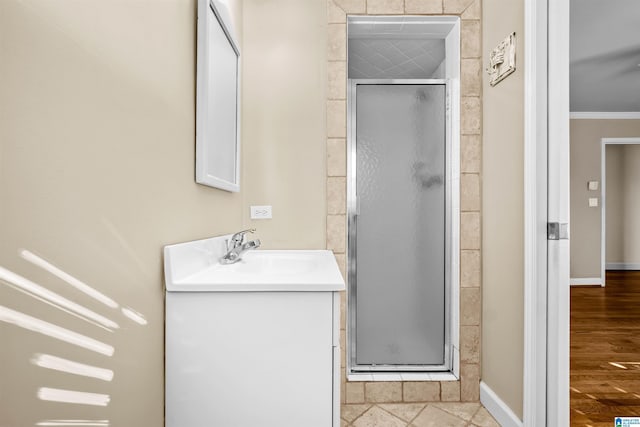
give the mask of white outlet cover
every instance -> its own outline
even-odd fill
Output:
[[[598,198],[589,198],[589,207],[597,207],[598,205]]]
[[[599,187],[599,181],[588,181],[588,190],[593,191],[597,191]]]
[[[268,205],[262,205],[260,206],[250,206],[250,215],[251,219],[272,219],[272,206]]]

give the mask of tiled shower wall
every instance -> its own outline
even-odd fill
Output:
[[[460,381],[424,382],[347,382],[345,372],[345,356],[346,296],[343,291],[341,316],[342,374],[341,403],[375,403],[453,401],[479,401],[480,361],[481,283],[481,242],[480,215],[481,203],[480,186],[481,140],[481,0],[327,0],[328,34],[327,57],[328,81],[326,110],[327,118],[327,248],[333,251],[344,276],[346,271],[346,74],[346,15],[456,15],[461,17],[461,131],[460,244]]]

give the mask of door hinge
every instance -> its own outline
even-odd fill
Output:
[[[569,223],[549,222],[547,225],[547,230],[548,240],[569,240]]]

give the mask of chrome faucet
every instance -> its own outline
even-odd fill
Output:
[[[257,230],[254,228],[241,231],[234,234],[227,241],[227,253],[219,259],[221,264],[232,264],[241,260],[243,255],[246,251],[260,247],[261,243],[259,239],[256,239],[251,241],[245,242],[245,237],[247,233],[253,233]]]

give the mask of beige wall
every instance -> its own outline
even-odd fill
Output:
[[[231,232],[249,225],[248,204],[274,204],[274,221],[255,223],[266,247],[324,247],[324,99],[322,10],[317,0],[293,8],[285,21],[276,20],[283,2],[247,2],[247,23],[256,26],[257,13],[276,30],[265,34],[270,44],[265,46],[251,27],[241,50],[245,65],[262,71],[260,75],[247,72],[244,102],[243,169],[242,192],[236,194],[194,184],[195,66],[196,0],[168,0],[152,4],[139,0],[69,2],[62,0],[5,0],[0,3],[0,265],[117,322],[120,328],[111,333],[15,290],[0,280],[0,306],[58,325],[115,347],[114,355],[109,357],[0,321],[0,402],[0,425],[28,426],[47,419],[108,419],[113,426],[160,426],[163,422],[163,340],[164,322],[162,252],[163,245]],[[115,371],[114,380],[109,382],[51,371],[30,363],[35,354],[49,354]],[[116,301],[119,309],[113,309],[72,288],[68,284],[23,259],[18,253],[24,247]],[[106,394],[112,399],[106,408],[38,401],[40,386]],[[120,307],[130,307],[143,315],[148,324],[141,326],[121,314]],[[237,29],[242,28],[241,2],[230,3]],[[258,94],[257,80],[272,91]],[[306,50],[315,43],[317,60]],[[257,47],[271,49],[263,55]]]
[[[523,88],[524,68],[523,58],[524,46],[524,2],[511,0],[484,1],[483,14],[483,37],[484,69],[488,66],[488,52],[514,30],[517,36],[517,67],[516,72],[493,88],[485,75],[483,86],[483,208],[482,212],[483,240],[483,298],[482,379],[518,416],[522,418],[523,396],[523,272],[524,218],[523,193],[524,131],[523,118],[524,96]]]
[[[242,121],[243,148],[242,182],[244,206],[243,215],[246,224],[254,227],[265,248],[325,248],[325,136],[324,103],[326,88],[325,50],[326,30],[326,2],[322,0],[244,0],[243,98]],[[249,220],[249,205],[273,205],[273,220]]]
[[[624,192],[623,188],[624,180],[624,170],[623,145],[611,145],[606,147],[606,202],[607,206],[606,229],[606,258],[607,262],[623,262],[624,256],[624,250],[623,246],[624,238],[623,234],[624,230]]]
[[[600,191],[588,191],[587,182],[591,180],[601,181],[601,139],[609,137],[640,137],[640,120],[593,120],[573,119],[571,123],[571,145],[570,149],[571,175],[570,217],[571,229],[571,278],[600,278],[601,208],[588,208],[588,197],[596,197],[600,200],[601,195]]]
[[[623,263],[640,264],[640,145],[624,146],[624,180],[623,184],[624,196],[624,224]]]
[[[640,145],[607,145],[606,150],[606,263],[640,264]]]

